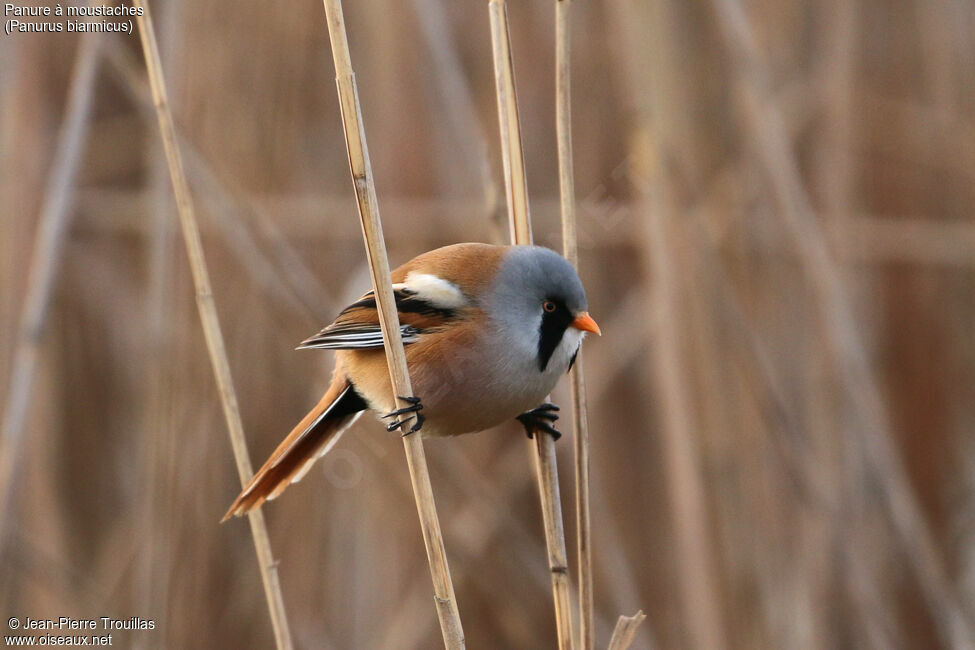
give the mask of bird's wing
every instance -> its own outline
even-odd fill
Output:
[[[313,336],[302,342],[297,349],[366,349],[383,347],[383,341],[374,294],[371,290],[354,303],[345,308],[332,323]],[[453,305],[449,306],[411,288],[404,283],[393,284],[396,304],[400,322],[400,329],[404,345],[414,343],[426,332],[444,328],[463,318],[463,309]]]

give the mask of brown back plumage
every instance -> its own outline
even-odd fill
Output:
[[[510,250],[510,246],[475,243],[462,243],[442,247],[419,255],[391,272],[391,278],[394,283],[403,282],[410,272],[415,271],[433,274],[457,285],[466,293],[473,295],[481,295],[494,278],[505,254]]]

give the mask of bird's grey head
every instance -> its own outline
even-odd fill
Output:
[[[569,365],[583,336],[582,330],[572,326],[578,317],[587,312],[588,305],[584,289],[576,271],[568,261],[552,250],[536,246],[514,246],[505,257],[489,294],[490,307],[489,312],[503,330],[513,335],[507,338],[523,347],[522,353],[530,355],[543,373],[548,367],[563,368]]]

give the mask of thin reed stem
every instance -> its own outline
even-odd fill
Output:
[[[505,0],[490,0],[489,8],[505,181],[512,244],[531,245],[532,237],[523,151]],[[537,430],[534,436],[535,460],[553,591],[559,646],[560,650],[571,650],[574,646],[567,553],[564,533],[554,439]]]
[[[323,0],[336,74],[336,81],[350,165],[377,305],[394,395],[402,408],[410,404],[402,398],[413,396],[391,282],[390,273],[354,74],[352,67],[342,8],[340,0]],[[421,435],[404,435],[403,440],[435,593],[435,600],[445,645],[450,650],[465,648],[465,641],[447,561]]]
[[[559,646],[560,650],[572,650],[574,643],[572,627],[568,563],[564,531],[554,437],[537,430],[533,438],[535,451],[534,457],[542,510],[544,529],[553,591]]]
[[[570,16],[571,0],[556,0],[555,25],[556,121],[563,253],[567,260],[578,267],[578,260],[574,172],[571,127],[571,101]]]
[[[518,111],[506,5],[505,0],[490,0],[489,8],[499,121],[506,196],[509,220],[509,228],[514,244],[532,244],[532,235],[520,122]]]
[[[582,349],[580,349],[570,374],[574,433],[575,487],[577,533],[579,608],[579,650],[592,650],[594,644],[593,611],[594,604],[593,595],[590,506],[590,446]],[[556,111],[556,122],[560,189],[563,253],[567,260],[578,268],[574,172],[571,131],[570,0],[556,0],[555,7]]]
[[[144,0],[134,0],[134,6],[143,8],[143,16],[136,17],[162,140],[168,165],[196,293],[196,302],[230,437],[241,485],[245,485],[253,474],[224,342],[214,301],[197,220],[176,137],[162,72],[162,67],[150,12]],[[258,509],[248,515],[278,650],[293,648],[278,576],[262,511]]]
[[[316,323],[327,317],[329,306],[322,299],[327,293],[304,262],[289,244],[265,210],[238,187],[222,178],[211,161],[178,131],[177,140],[189,174],[213,206],[212,221],[255,284],[261,287],[271,299],[312,323]],[[109,66],[119,79],[130,98],[145,112],[154,114],[155,110],[151,100],[151,91],[138,74],[137,63],[128,50],[115,43],[105,54]],[[266,254],[258,243],[258,236],[272,249],[273,254]]]
[[[0,436],[0,552],[10,531],[13,494],[22,446],[23,432],[39,355],[39,347],[50,302],[62,257],[62,251],[71,215],[71,199],[88,129],[96,75],[98,67],[100,38],[95,33],[82,36],[74,65],[65,113],[37,227],[20,321]]]

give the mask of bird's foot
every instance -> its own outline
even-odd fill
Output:
[[[552,435],[554,440],[558,440],[562,434],[558,430],[554,428],[554,422],[560,418],[556,413],[560,410],[558,406],[550,403],[546,403],[520,415],[516,419],[524,426],[527,436],[532,439],[535,431],[543,431]]]
[[[396,417],[410,413],[415,414],[394,421],[387,426],[387,431],[393,431],[397,429],[403,430],[404,437],[420,430],[426,418],[418,412],[423,408],[420,397],[406,397],[400,396],[399,398],[409,403],[409,406],[395,410],[383,416],[384,418]],[[408,431],[402,428],[412,420],[416,420],[413,425]]]

